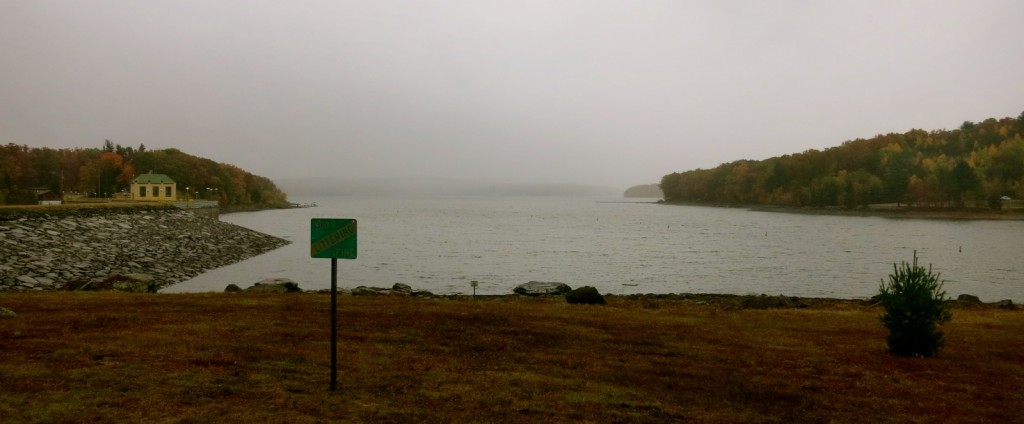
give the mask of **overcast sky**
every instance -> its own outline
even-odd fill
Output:
[[[104,141],[156,149],[173,147],[275,179],[299,177],[437,177],[511,183],[579,183],[617,187],[656,182],[666,173],[713,166],[739,159],[758,159],[839,145],[842,141],[913,129],[952,129],[964,122],[1019,115],[1024,108],[1024,0],[924,1],[605,1],[454,1],[0,0],[0,142],[42,147],[100,147]]]

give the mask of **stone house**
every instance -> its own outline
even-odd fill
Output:
[[[176,183],[167,175],[161,174],[146,173],[138,176],[131,182],[131,199],[139,201],[172,201],[176,199],[177,195]]]

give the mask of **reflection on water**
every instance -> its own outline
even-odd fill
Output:
[[[722,293],[864,298],[873,295],[896,261],[909,260],[917,249],[920,262],[941,273],[948,295],[975,294],[988,302],[1007,298],[1024,303],[1024,262],[1020,261],[1024,222],[911,220],[868,217],[847,217],[758,212],[735,209],[606,202],[594,198],[480,197],[406,198],[391,197],[342,197],[316,200],[320,206],[315,208],[228,214],[222,220],[292,240],[293,244],[262,256],[212,271],[164,290],[168,292],[220,291],[230,282],[245,287],[264,278],[279,277],[295,279],[305,289],[329,288],[330,260],[309,258],[310,218],[355,218],[359,220],[358,260],[339,260],[339,287],[389,286],[397,281],[437,293],[470,292],[469,281],[480,281],[479,294],[505,294],[526,281],[561,281],[573,286],[592,285],[604,293]]]

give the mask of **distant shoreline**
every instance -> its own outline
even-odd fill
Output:
[[[856,217],[877,217],[899,219],[973,220],[1002,220],[1017,221],[1024,220],[1024,210],[1016,209],[997,211],[982,209],[929,208],[885,205],[874,205],[870,207],[854,209],[794,207],[762,205],[727,205],[669,202],[659,201],[658,204],[674,206],[692,206],[734,208],[739,208],[757,212],[768,212],[815,215],[851,216]]]

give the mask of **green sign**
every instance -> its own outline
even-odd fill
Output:
[[[357,221],[353,219],[311,219],[311,258],[356,259],[357,253]]]

